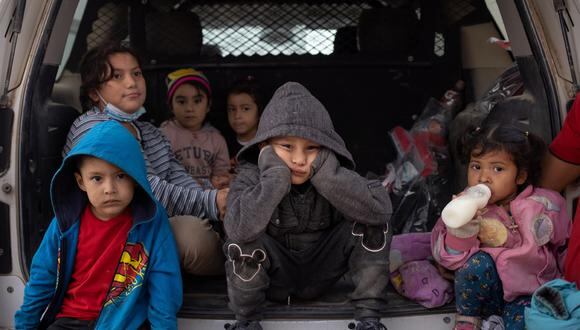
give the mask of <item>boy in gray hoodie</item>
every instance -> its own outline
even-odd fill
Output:
[[[226,269],[230,307],[235,313],[237,322],[231,329],[262,329],[259,322],[266,295],[271,299],[285,301],[293,297],[311,299],[321,294],[347,272],[351,275],[355,287],[350,297],[355,309],[356,329],[387,329],[380,322],[380,314],[386,303],[385,288],[388,282],[388,260],[391,235],[388,224],[392,211],[388,194],[379,182],[366,180],[354,171],[354,162],[342,139],[335,131],[329,115],[324,106],[303,86],[289,81],[277,90],[263,112],[255,139],[238,152],[239,172],[230,188],[224,225],[228,239],[224,247],[227,258]]]

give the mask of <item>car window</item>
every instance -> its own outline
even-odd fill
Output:
[[[217,9],[212,5],[200,5],[192,6],[190,10],[200,17],[203,30],[204,45],[213,45],[220,50],[219,56],[286,55],[322,54],[327,55],[334,53],[334,43],[337,32],[341,27],[356,26],[362,10],[372,8],[368,3],[362,2],[357,4],[341,3],[326,3],[318,4],[294,3],[224,4]]]

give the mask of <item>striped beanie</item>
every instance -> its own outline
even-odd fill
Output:
[[[170,105],[173,96],[178,87],[187,82],[196,82],[202,86],[207,90],[208,94],[208,98],[212,99],[211,98],[211,88],[208,80],[206,76],[201,72],[191,68],[184,68],[172,72],[168,74],[166,78],[167,90],[167,101]]]

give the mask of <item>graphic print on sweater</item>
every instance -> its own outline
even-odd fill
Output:
[[[109,292],[105,301],[105,306],[116,302],[116,301],[122,294],[126,296],[130,294],[133,289],[141,285],[147,268],[149,256],[142,243],[127,243],[114,276],[110,291]]]
[[[209,150],[204,149],[194,146],[188,146],[183,148],[175,150],[174,153],[177,160],[182,163],[189,174],[193,177],[203,177],[207,178],[211,175],[212,167],[214,166],[215,162],[216,155]]]

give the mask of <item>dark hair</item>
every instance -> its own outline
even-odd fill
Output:
[[[80,88],[80,101],[84,110],[88,110],[95,105],[89,94],[93,91],[97,90],[100,85],[112,78],[113,73],[113,69],[109,61],[109,56],[120,53],[127,53],[133,56],[136,60],[140,68],[141,66],[141,61],[136,51],[117,42],[111,42],[102,44],[88,51],[83,57],[80,64],[81,85]]]
[[[524,169],[527,173],[527,180],[519,187],[524,187],[529,184],[537,185],[540,178],[542,160],[547,149],[545,143],[541,138],[534,134],[525,130],[514,123],[504,123],[493,120],[485,120],[481,127],[469,127],[463,135],[458,145],[458,153],[463,164],[467,164],[470,160],[471,156],[480,156],[493,151],[504,151],[511,155],[512,159],[517,167],[519,173]]]
[[[249,95],[257,105],[258,113],[260,116],[264,109],[264,102],[261,89],[259,84],[254,76],[249,75],[245,77],[237,80],[232,84],[228,90],[227,95],[228,96],[232,94],[240,94],[244,93]]]
[[[79,155],[75,157],[73,162],[75,170],[75,172],[80,173],[80,170],[85,160],[90,157],[94,157],[93,156],[87,155]]]

